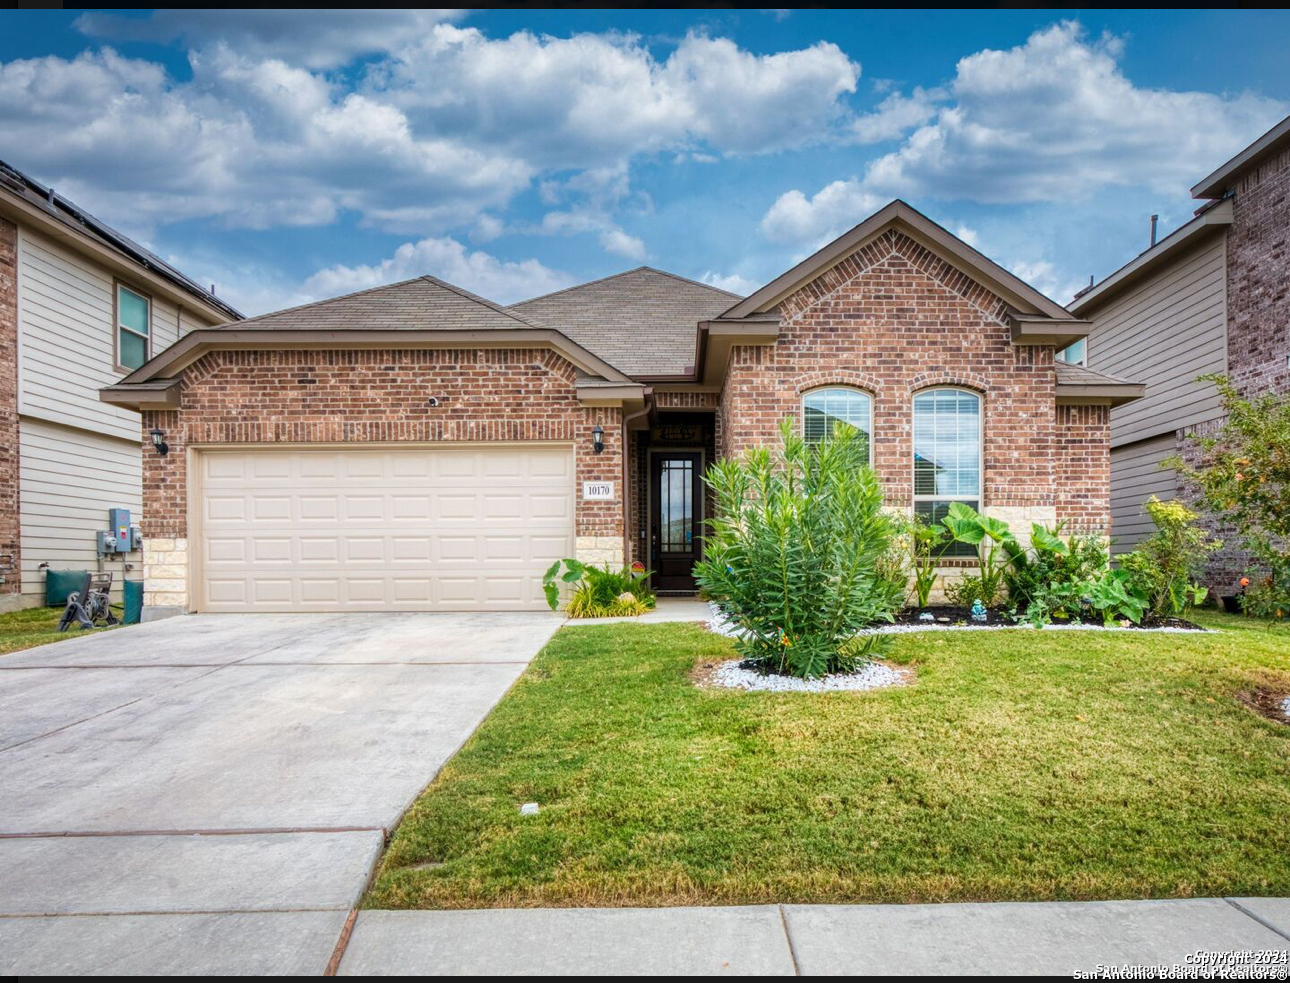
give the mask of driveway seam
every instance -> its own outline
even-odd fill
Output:
[[[778,904],[777,907],[779,912],[781,924],[783,930],[795,976],[802,976],[795,945],[792,938],[788,923],[786,910],[784,904]]]
[[[332,977],[336,976],[351,937],[359,911],[356,907],[351,909],[339,935],[331,956],[323,973],[324,976]]]
[[[1225,897],[1223,900],[1240,912],[1271,931],[1285,939],[1290,940],[1290,933],[1282,929],[1246,908],[1230,897]]]

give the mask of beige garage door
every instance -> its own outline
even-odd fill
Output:
[[[573,551],[574,482],[572,449],[560,446],[471,446],[453,448],[202,451],[197,458],[200,515],[198,609],[211,612],[532,610],[545,608],[539,577],[547,566]]]

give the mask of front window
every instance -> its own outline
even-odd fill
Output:
[[[948,388],[931,390],[917,394],[913,402],[914,512],[931,524],[939,524],[955,500],[979,510],[982,484],[981,429],[981,396],[968,391]],[[948,556],[975,556],[975,549],[968,544],[954,543],[943,552]]]
[[[810,391],[803,396],[803,436],[808,444],[820,443],[832,436],[838,423],[856,428],[860,433],[865,456],[871,460],[872,402],[870,395],[860,391],[844,388],[827,388]]]
[[[1055,358],[1060,361],[1081,365],[1086,364],[1087,343],[1086,339],[1081,338],[1062,350],[1056,353]]]
[[[130,370],[137,369],[148,360],[149,348],[150,302],[148,298],[118,283],[116,301],[117,323],[117,346],[118,366]]]

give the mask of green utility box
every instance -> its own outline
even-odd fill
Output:
[[[68,595],[81,589],[84,584],[88,571],[84,570],[63,570],[47,569],[46,574],[46,606],[62,608],[66,606]]]
[[[140,623],[143,599],[144,582],[139,580],[124,580],[124,610],[123,623],[127,625]]]

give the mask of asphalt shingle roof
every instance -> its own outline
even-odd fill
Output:
[[[1083,366],[1058,360],[1055,364],[1058,383],[1077,385],[1136,385],[1133,381],[1096,371]]]
[[[506,308],[539,325],[555,329],[633,377],[685,374],[694,364],[698,321],[714,319],[741,299],[739,295],[648,267],[639,268],[518,303]]]
[[[432,276],[425,276],[357,292],[219,326],[223,329],[242,331],[251,330],[505,330],[526,329],[538,326],[492,302]]]

